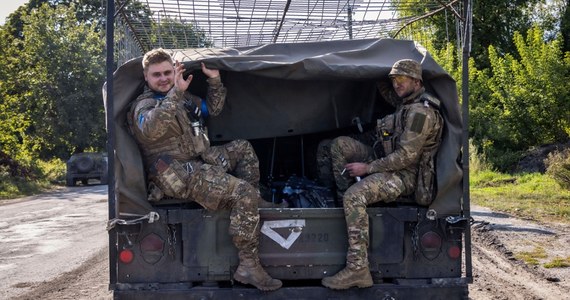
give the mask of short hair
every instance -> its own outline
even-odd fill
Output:
[[[143,57],[142,63],[143,69],[146,72],[151,64],[158,64],[167,61],[173,64],[173,60],[170,54],[165,50],[161,48],[156,48],[158,49],[153,49],[147,52]]]

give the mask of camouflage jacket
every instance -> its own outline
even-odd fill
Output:
[[[127,117],[130,129],[140,147],[146,166],[150,166],[160,154],[169,154],[173,159],[188,160],[196,158],[210,146],[207,134],[206,128],[202,126],[203,122],[201,115],[192,121],[184,105],[186,101],[192,101],[198,109],[204,110],[206,105],[209,115],[218,115],[221,111],[225,102],[226,90],[219,77],[208,79],[208,93],[205,103],[198,97],[187,92],[176,92],[174,87],[165,95],[155,93],[146,86],[144,92],[135,100]]]
[[[443,120],[438,110],[439,106],[439,100],[425,92],[423,87],[412,95],[400,100],[388,84],[382,82],[379,86],[380,93],[387,101],[396,107],[396,111],[392,114],[386,116],[377,122],[377,134],[378,142],[382,143],[384,150],[384,155],[369,163],[368,170],[369,174],[378,172],[407,170],[416,175],[420,158],[424,151],[430,151],[438,146],[440,142],[440,131],[443,125]]]

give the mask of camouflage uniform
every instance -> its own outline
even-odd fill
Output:
[[[357,272],[362,269],[368,271],[369,221],[366,209],[367,205],[381,201],[390,202],[402,195],[411,195],[415,190],[420,157],[425,149],[438,145],[443,123],[440,113],[433,105],[439,105],[439,100],[426,93],[423,87],[403,99],[399,98],[387,82],[379,82],[378,87],[384,99],[396,107],[396,111],[377,121],[376,132],[378,139],[374,145],[366,144],[352,138],[342,136],[334,139],[330,144],[330,161],[335,182],[340,193],[344,193],[343,199],[349,246],[347,254],[347,269]],[[364,162],[368,164],[367,175],[357,182],[346,173],[341,175],[345,165],[352,162]],[[346,288],[337,282],[346,274],[335,277],[324,278],[323,282],[326,286]],[[328,159],[320,157],[320,163],[325,165]]]
[[[251,254],[257,254],[259,227],[258,203],[259,199],[259,164],[258,159],[250,143],[244,140],[236,140],[221,146],[211,146],[201,119],[198,126],[191,127],[192,120],[183,104],[188,100],[198,105],[200,101],[198,97],[187,92],[181,93],[172,88],[167,95],[158,94],[147,88],[134,102],[130,113],[131,129],[141,150],[148,176],[149,184],[151,192],[148,201],[159,201],[162,195],[196,202],[210,210],[227,209],[231,210],[229,231],[233,238],[237,248]],[[208,79],[207,109],[210,115],[219,115],[225,102],[226,90],[219,77]]]

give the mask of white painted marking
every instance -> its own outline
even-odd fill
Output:
[[[260,231],[278,244],[285,249],[289,249],[293,244],[300,236],[305,225],[305,219],[290,219],[292,220],[287,220],[265,221]],[[287,239],[283,238],[280,234],[273,230],[275,228],[290,228],[290,233]]]

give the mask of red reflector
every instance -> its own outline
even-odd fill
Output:
[[[164,241],[157,235],[153,233],[149,234],[141,241],[140,246],[142,251],[162,251],[164,246]]]
[[[123,249],[119,254],[119,259],[122,263],[127,264],[131,263],[133,260],[134,256],[133,252],[129,249]]]
[[[440,236],[436,233],[432,231],[429,231],[422,235],[422,236],[420,241],[423,248],[428,248],[426,249],[435,248],[440,248],[442,243],[442,240]]]
[[[448,250],[448,256],[453,259],[455,259],[459,258],[461,254],[461,250],[459,246],[455,245],[453,246],[451,246]]]

